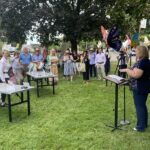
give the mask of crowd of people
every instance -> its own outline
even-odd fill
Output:
[[[0,60],[0,83],[7,83],[22,84],[26,76],[26,72],[30,71],[42,71],[44,70],[53,73],[55,76],[56,74],[55,83],[57,83],[59,79],[58,72],[58,64],[62,61],[63,74],[66,80],[73,81],[74,75],[78,73],[83,75],[83,80],[88,84],[89,79],[93,77],[99,80],[104,80],[104,77],[107,76],[110,70],[110,56],[108,50],[104,52],[102,48],[95,49],[91,48],[80,53],[72,52],[68,49],[62,54],[62,57],[58,57],[57,52],[54,48],[48,51],[44,50],[42,53],[40,48],[38,47],[35,48],[34,53],[31,54],[27,46],[23,46],[22,51],[16,51],[12,58],[9,57],[9,53],[7,49],[4,49],[2,56]],[[143,131],[147,128],[148,124],[148,113],[146,105],[147,98],[150,91],[150,65],[149,54],[148,49],[144,46],[140,46],[136,48],[136,61],[135,65],[131,68],[126,68],[124,69],[120,68],[120,72],[127,73],[130,78],[131,84],[131,88],[133,92],[133,97],[136,110],[137,122],[136,126],[133,130],[139,131]],[[2,106],[5,106],[5,100],[6,96],[5,94],[1,94]],[[50,78],[48,82],[52,82]]]
[[[69,50],[65,51],[63,59],[64,69],[64,76],[71,81],[73,80],[73,77],[78,71],[79,75],[81,72],[83,75],[83,79],[87,84],[89,80],[89,79],[93,77],[98,79],[100,80],[104,80],[104,77],[109,73],[110,69],[110,56],[107,50],[105,53],[104,53],[102,48],[96,49],[91,48],[87,50],[86,50],[79,54],[75,53],[71,53]]]
[[[1,84],[3,82],[17,84],[23,84],[23,82],[26,76],[26,72],[39,71],[47,71],[52,73],[56,75],[55,80],[54,79],[56,85],[57,84],[59,79],[58,70],[58,65],[61,62],[63,70],[63,74],[66,79],[73,82],[73,78],[75,74],[83,74],[83,79],[87,84],[88,82],[90,77],[98,78],[99,80],[103,80],[104,77],[108,74],[110,67],[110,58],[108,52],[104,53],[102,48],[95,50],[92,48],[89,49],[84,51],[79,54],[75,52],[72,52],[68,49],[62,53],[62,57],[58,57],[57,52],[55,49],[48,50],[48,51],[44,50],[42,51],[39,46],[35,48],[33,53],[31,53],[28,47],[29,46],[23,45],[22,50],[20,51],[15,51],[14,55],[10,57],[9,51],[7,49],[3,49],[3,52],[2,57],[0,61],[0,80]],[[1,98],[2,100],[2,104],[0,105],[4,106],[5,104],[5,96],[6,95],[2,94]],[[52,83],[51,79],[50,77],[49,82]]]

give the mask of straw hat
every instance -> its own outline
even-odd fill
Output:
[[[91,46],[90,51],[94,51],[94,48],[92,47]]]

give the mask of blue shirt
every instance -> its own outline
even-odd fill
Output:
[[[95,63],[96,53],[94,52],[90,53],[89,54],[90,65],[96,64]]]
[[[23,65],[29,65],[31,61],[31,54],[29,53],[27,54],[21,53],[19,57],[20,61]]]
[[[42,54],[36,55],[36,54],[32,56],[32,61],[35,62],[39,62],[43,61],[43,57]]]

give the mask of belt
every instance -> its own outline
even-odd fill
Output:
[[[98,62],[98,64],[103,64],[105,62]]]

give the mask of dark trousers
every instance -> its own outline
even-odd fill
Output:
[[[3,102],[5,102],[6,96],[6,94],[1,94],[2,103]],[[0,78],[0,83],[3,83],[1,79]]]
[[[89,80],[89,66],[86,66],[86,70],[87,71],[83,72],[83,80]]]
[[[91,64],[93,65],[90,64],[90,76],[91,78],[93,76],[93,72],[94,72],[94,77],[96,77],[96,69],[95,64]]]
[[[148,123],[148,112],[146,104],[146,99],[147,101],[148,94],[140,94],[135,91],[133,91],[133,95],[136,112],[137,120],[136,128],[141,131],[142,131],[147,127]]]

